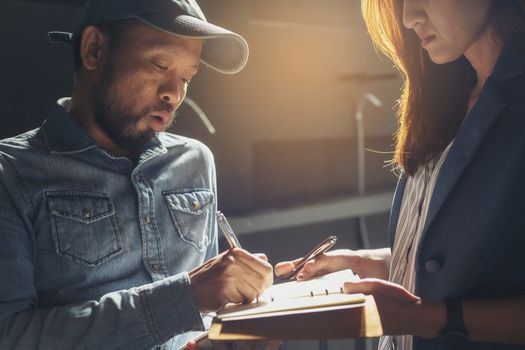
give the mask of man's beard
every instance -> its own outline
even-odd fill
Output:
[[[173,107],[170,104],[161,102],[155,105],[149,106],[143,109],[142,113],[135,115],[127,111],[123,99],[115,95],[115,90],[111,89],[114,78],[114,70],[112,66],[112,62],[106,62],[106,66],[103,71],[103,78],[95,87],[91,102],[95,121],[109,138],[118,146],[123,149],[135,153],[143,151],[153,140],[158,132],[151,129],[141,132],[135,129],[138,122],[148,114],[158,111],[172,111],[172,120],[167,124],[166,128],[170,126],[174,121],[175,115]]]

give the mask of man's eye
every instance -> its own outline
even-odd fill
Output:
[[[155,68],[160,71],[164,71],[167,70],[167,67],[157,63],[158,62],[152,62]]]

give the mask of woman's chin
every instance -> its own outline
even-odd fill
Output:
[[[430,50],[427,50],[429,55],[430,60],[434,63],[440,65],[450,63],[455,61],[460,58],[463,54],[457,55],[453,55],[449,53],[443,52],[438,52]]]

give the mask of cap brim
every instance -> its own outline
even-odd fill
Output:
[[[193,38],[205,39],[201,56],[201,62],[206,65],[222,73],[229,74],[235,74],[242,70],[248,61],[249,49],[247,42],[243,37],[222,27],[218,26],[188,15],[181,15],[174,17],[163,14],[145,14],[137,17],[142,21],[156,28],[177,36]]]

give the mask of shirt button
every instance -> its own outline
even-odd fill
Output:
[[[151,219],[150,216],[146,215],[144,218],[144,222],[147,224],[150,224],[151,223]]]
[[[133,180],[136,182],[140,181],[139,180],[139,176],[137,175],[133,175]]]
[[[88,208],[84,208],[83,211],[83,215],[85,218],[89,218],[91,215],[91,210]]]
[[[159,264],[152,264],[151,267],[153,271],[158,272],[162,269],[161,268]]]
[[[200,208],[200,202],[196,200],[192,202],[192,205],[193,209],[197,210],[198,209]]]
[[[441,267],[441,263],[438,261],[434,259],[430,259],[425,262],[425,270],[430,273],[436,273],[440,271]]]

